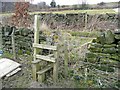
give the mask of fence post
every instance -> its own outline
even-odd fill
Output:
[[[0,25],[0,49],[2,49],[2,27]]]
[[[64,59],[65,71],[65,77],[69,76],[68,75],[68,50],[67,46],[68,48],[67,43],[65,40],[64,48],[65,52],[64,53]]]
[[[39,29],[40,21],[38,15],[35,15],[34,26],[34,43],[39,43]],[[36,59],[36,57],[35,57],[37,50],[38,49],[34,48],[34,62]]]
[[[35,15],[34,20],[34,43],[39,43],[39,23],[40,25],[39,20],[40,22],[38,15]],[[37,75],[36,74],[39,67],[39,64],[35,65],[32,65],[33,71],[33,78],[36,82],[37,78]],[[33,58],[34,62],[36,60],[37,48],[34,48],[34,55],[33,53],[34,60]]]
[[[11,34],[12,42],[12,46],[14,59],[16,60],[17,56],[16,56],[15,43],[14,33],[15,31],[15,27],[13,27],[12,36]]]
[[[58,43],[57,45],[57,51],[54,52],[54,54],[56,61],[53,66],[53,79],[55,83],[58,81],[58,73],[59,61],[59,53],[60,55],[59,50],[60,45]]]
[[[87,20],[88,16],[87,18],[87,11],[85,14],[85,31],[87,29],[87,25],[88,19]]]

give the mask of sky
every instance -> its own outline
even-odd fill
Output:
[[[67,5],[80,4],[83,0],[55,0],[56,4],[59,5],[57,4],[62,5]],[[115,2],[120,1],[120,0],[84,0],[86,1],[87,1],[88,4],[95,4],[101,2]],[[43,1],[47,3],[49,5],[52,0],[32,0],[34,1],[31,3],[36,4],[39,2],[42,2]]]

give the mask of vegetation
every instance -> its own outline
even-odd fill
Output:
[[[52,8],[55,8],[56,6],[56,2],[53,0],[52,1],[50,4]]]
[[[4,53],[2,57],[5,58],[9,58],[15,60],[21,64],[22,66],[22,71],[14,75],[9,78],[3,78],[3,84],[5,88],[41,88],[55,88],[53,87],[62,88],[119,88],[120,81],[118,79],[117,81],[117,76],[119,68],[117,65],[119,61],[119,57],[118,53],[120,53],[120,32],[115,32],[115,34],[112,32],[108,30],[104,33],[101,31],[105,31],[103,29],[99,31],[98,30],[99,26],[96,25],[97,22],[100,25],[98,18],[93,14],[101,14],[112,13],[117,14],[114,10],[110,9],[96,9],[92,10],[72,10],[58,11],[50,12],[52,11],[46,12],[30,12],[31,17],[35,14],[47,13],[51,13],[56,14],[61,17],[63,16],[57,14],[66,14],[70,13],[69,15],[77,13],[86,13],[91,14],[90,16],[94,15],[93,20],[88,23],[87,16],[87,14],[85,14],[85,24],[82,29],[78,28],[80,30],[75,30],[75,26],[76,27],[81,25],[75,25],[74,21],[72,19],[70,22],[69,18],[67,22],[64,22],[63,18],[60,18],[61,19],[61,23],[65,23],[65,25],[71,26],[74,24],[74,29],[67,30],[60,27],[66,27],[64,26],[60,26],[60,24],[53,24],[57,22],[57,20],[53,20],[54,18],[53,17],[50,24],[45,22],[49,22],[51,20],[47,21],[46,19],[40,22],[39,23],[40,19],[38,15],[35,16],[35,21],[34,25],[33,24],[30,26],[35,26],[35,34],[33,28],[28,29],[24,28],[16,28],[13,38],[15,40],[10,40],[12,35],[8,34],[12,31],[11,25],[8,29],[7,27],[3,28],[2,27],[3,48]],[[54,64],[53,71],[49,70],[48,71],[47,73],[45,69],[42,75],[38,75],[38,79],[37,80],[36,76],[38,73],[37,69],[42,70],[49,65],[51,60]],[[53,75],[56,76],[55,75],[58,70],[58,75],[57,84],[56,81],[54,83]],[[52,8],[56,7],[56,1],[52,0],[51,5]],[[46,75],[45,79],[44,84],[40,83],[40,79],[44,78],[43,74],[44,75]],[[57,67],[57,62],[51,59],[56,57],[59,63],[59,67]],[[88,7],[86,3],[87,2],[83,3],[83,9],[87,9]],[[0,15],[9,16],[15,14],[13,13],[9,13],[5,14],[0,14]],[[102,22],[106,22],[108,21],[106,20],[111,18],[101,19],[102,24],[104,23]],[[51,56],[54,50],[56,50],[55,56]],[[17,59],[14,59],[14,53],[18,54],[17,55]],[[83,20],[80,20],[76,19],[76,23],[79,23]],[[48,26],[51,24],[54,26],[59,26],[56,28]],[[32,77],[35,76],[35,81],[39,80],[38,81],[39,82],[33,82],[34,78]],[[14,50],[10,47],[14,45]],[[37,50],[34,48],[35,47],[40,48]],[[63,15],[67,17],[63,17],[66,18],[69,16],[65,15]],[[59,47],[58,48],[55,46],[59,45]],[[68,25],[68,22],[72,23]],[[39,66],[40,64],[40,68],[36,68]],[[108,26],[112,25],[110,23]],[[37,59],[40,58],[40,61]],[[106,15],[102,15],[100,16],[104,16]],[[31,20],[33,21],[33,17]],[[96,28],[92,27],[96,26]],[[38,54],[40,55],[36,55],[36,53]],[[114,66],[113,64],[115,64],[115,68]],[[91,26],[89,24],[90,22]],[[33,68],[33,73],[32,71]],[[53,72],[54,74],[52,75]],[[56,77],[57,79],[57,74]]]
[[[47,12],[30,12],[30,15],[44,13],[49,13],[58,14],[62,14],[75,13],[86,13],[87,11],[87,13],[92,15],[97,14],[103,14],[110,13],[117,14],[117,12],[116,12],[112,9],[95,9],[91,10],[69,10],[61,11]],[[0,15],[5,16],[9,16],[15,14],[13,13],[1,13]]]
[[[97,4],[101,6],[105,5],[105,2],[101,2],[99,3]]]
[[[97,36],[98,32],[96,31],[89,32],[87,31],[69,31],[69,33],[73,36],[86,37],[90,37],[95,38]]]

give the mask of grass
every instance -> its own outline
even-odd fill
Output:
[[[60,11],[46,12],[30,12],[30,15],[36,14],[47,13],[59,14],[63,14],[76,13],[86,13],[87,11],[87,13],[92,15],[97,14],[103,14],[110,13],[117,14],[117,12],[116,12],[112,9],[95,9],[91,10],[66,10]],[[3,16],[10,16],[14,14],[15,13],[1,13],[0,16],[2,15]]]
[[[75,13],[86,13],[87,12],[89,14],[93,14],[91,15],[97,14],[101,14],[112,13],[116,13],[114,10],[110,9],[103,9],[97,10],[99,9],[96,9],[92,10],[69,10],[63,11],[51,12],[54,14],[58,13],[56,14],[62,14]]]
[[[12,86],[12,87],[19,88],[26,88],[30,86],[28,85],[30,85],[32,81],[31,74],[31,68],[30,66],[29,68],[30,64],[29,62],[32,60],[30,60],[32,56],[24,57],[24,55],[21,55],[21,57],[19,56],[17,56],[21,59],[18,59],[22,65],[22,66],[26,66],[24,67],[22,67],[22,72],[19,73],[21,74],[16,74],[16,76],[9,78],[11,79],[7,81],[7,84],[10,84],[11,82]],[[79,32],[79,35],[76,34],[78,33],[76,30],[75,34],[76,33],[75,35],[73,31],[71,31],[72,35],[71,39],[72,38],[70,42],[73,44],[71,46],[73,47],[68,47],[73,49],[71,50],[73,51],[69,51],[73,53],[73,60],[79,60],[80,60],[78,56],[80,54],[76,53],[80,51],[76,51],[79,49],[80,45],[81,45],[92,40],[92,38],[90,37],[88,37],[90,33],[93,33],[93,34],[96,32],[89,32],[89,33],[87,32]],[[63,87],[87,87],[84,85],[87,85],[86,83],[84,84],[83,80],[81,80],[81,82],[77,80],[72,81],[72,80],[70,81],[69,79],[68,81],[64,79],[63,81],[60,81],[61,83],[57,85],[61,85]],[[13,55],[9,53],[4,53],[4,57],[11,58],[13,58]],[[77,45],[75,47],[77,48],[74,48],[73,45]],[[83,36],[87,36],[83,38],[84,37],[80,37]],[[67,30],[63,31],[66,32],[66,31]],[[83,84],[83,85],[81,84],[82,82]],[[82,34],[84,33],[84,35]],[[77,61],[73,61],[75,62]],[[71,80],[71,77],[70,78]]]
[[[12,53],[4,52],[2,56],[2,58],[8,58],[12,59],[13,58],[13,54]]]
[[[80,45],[82,45],[86,43],[91,41],[92,40],[94,39],[92,38],[80,38]]]
[[[89,37],[94,38],[97,36],[98,32],[96,31],[90,31],[92,32],[84,31],[69,31],[69,33],[73,36],[85,37]]]

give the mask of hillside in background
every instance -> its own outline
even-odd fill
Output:
[[[114,2],[106,3],[102,2],[97,4],[88,5],[88,3],[85,7],[85,8],[81,5],[80,4],[76,5],[61,5],[63,6],[58,5],[54,8],[52,8],[44,2],[40,2],[42,3],[34,4],[30,4],[29,10],[30,12],[37,11],[55,11],[70,10],[74,10],[89,9],[109,9],[118,8],[119,4],[118,6],[118,2]],[[1,8],[0,12],[3,12],[1,13],[6,12],[14,12],[15,3],[9,2],[0,2],[0,6]]]

